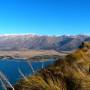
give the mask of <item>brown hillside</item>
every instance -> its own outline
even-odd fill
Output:
[[[82,43],[79,47],[79,49],[75,51],[75,52],[71,54],[66,56],[63,60],[58,60],[54,65],[50,66],[47,68],[42,70],[38,73],[32,76],[27,78],[27,81],[23,80],[20,80],[15,86],[15,90],[90,90],[90,43],[88,42],[84,42],[86,43]]]

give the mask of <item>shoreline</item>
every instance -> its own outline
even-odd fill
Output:
[[[67,53],[63,52],[64,53],[57,52],[53,50],[33,50],[29,51],[0,51],[0,59],[17,59],[30,60],[36,60],[49,59],[57,59],[67,55]]]

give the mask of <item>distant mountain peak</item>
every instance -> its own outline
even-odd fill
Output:
[[[67,36],[69,35],[55,36],[41,35],[31,34],[2,34],[4,35],[0,35],[0,50],[19,50],[23,49],[28,50],[32,49],[39,50],[50,50],[50,49],[58,51],[65,51],[77,49],[78,47],[81,43],[81,42],[86,41],[90,41],[90,36],[84,35],[73,35]]]
[[[0,36],[12,36],[10,37],[15,36],[32,36],[30,37],[37,35],[35,34],[0,34]]]

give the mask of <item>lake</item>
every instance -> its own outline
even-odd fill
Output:
[[[10,82],[10,83],[15,84],[16,82],[17,81],[21,79],[22,77],[20,73],[19,72],[19,68],[25,76],[29,76],[33,74],[33,72],[30,66],[30,65],[27,60],[17,59],[11,59],[13,60],[5,59],[0,59],[0,71],[7,77]],[[44,69],[46,67],[49,65],[54,63],[56,61],[54,60],[46,60],[48,61],[44,61],[43,65],[42,62],[36,61],[32,61],[31,64],[35,72],[40,71],[38,70],[42,69],[42,64]],[[1,83],[0,85],[0,90],[2,90],[4,89],[1,89],[2,87]]]

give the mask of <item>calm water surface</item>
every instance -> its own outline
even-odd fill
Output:
[[[16,60],[18,59],[15,59],[11,60],[7,59],[3,60],[5,59],[0,59],[0,71],[4,73],[3,74],[7,77],[10,82],[10,83],[15,84],[18,79],[19,81],[22,77],[19,72],[18,69],[20,69],[24,74],[26,76],[32,75],[32,68],[31,70],[30,66],[27,61],[20,59]],[[41,69],[42,67],[42,62],[40,62],[36,61],[38,62],[34,61],[31,63],[35,71],[37,71]],[[54,63],[56,61],[54,60],[51,61],[50,59],[50,61],[48,60],[44,62],[44,67],[48,67],[47,66]],[[2,85],[0,84],[0,90],[2,90],[4,89],[1,89]]]

